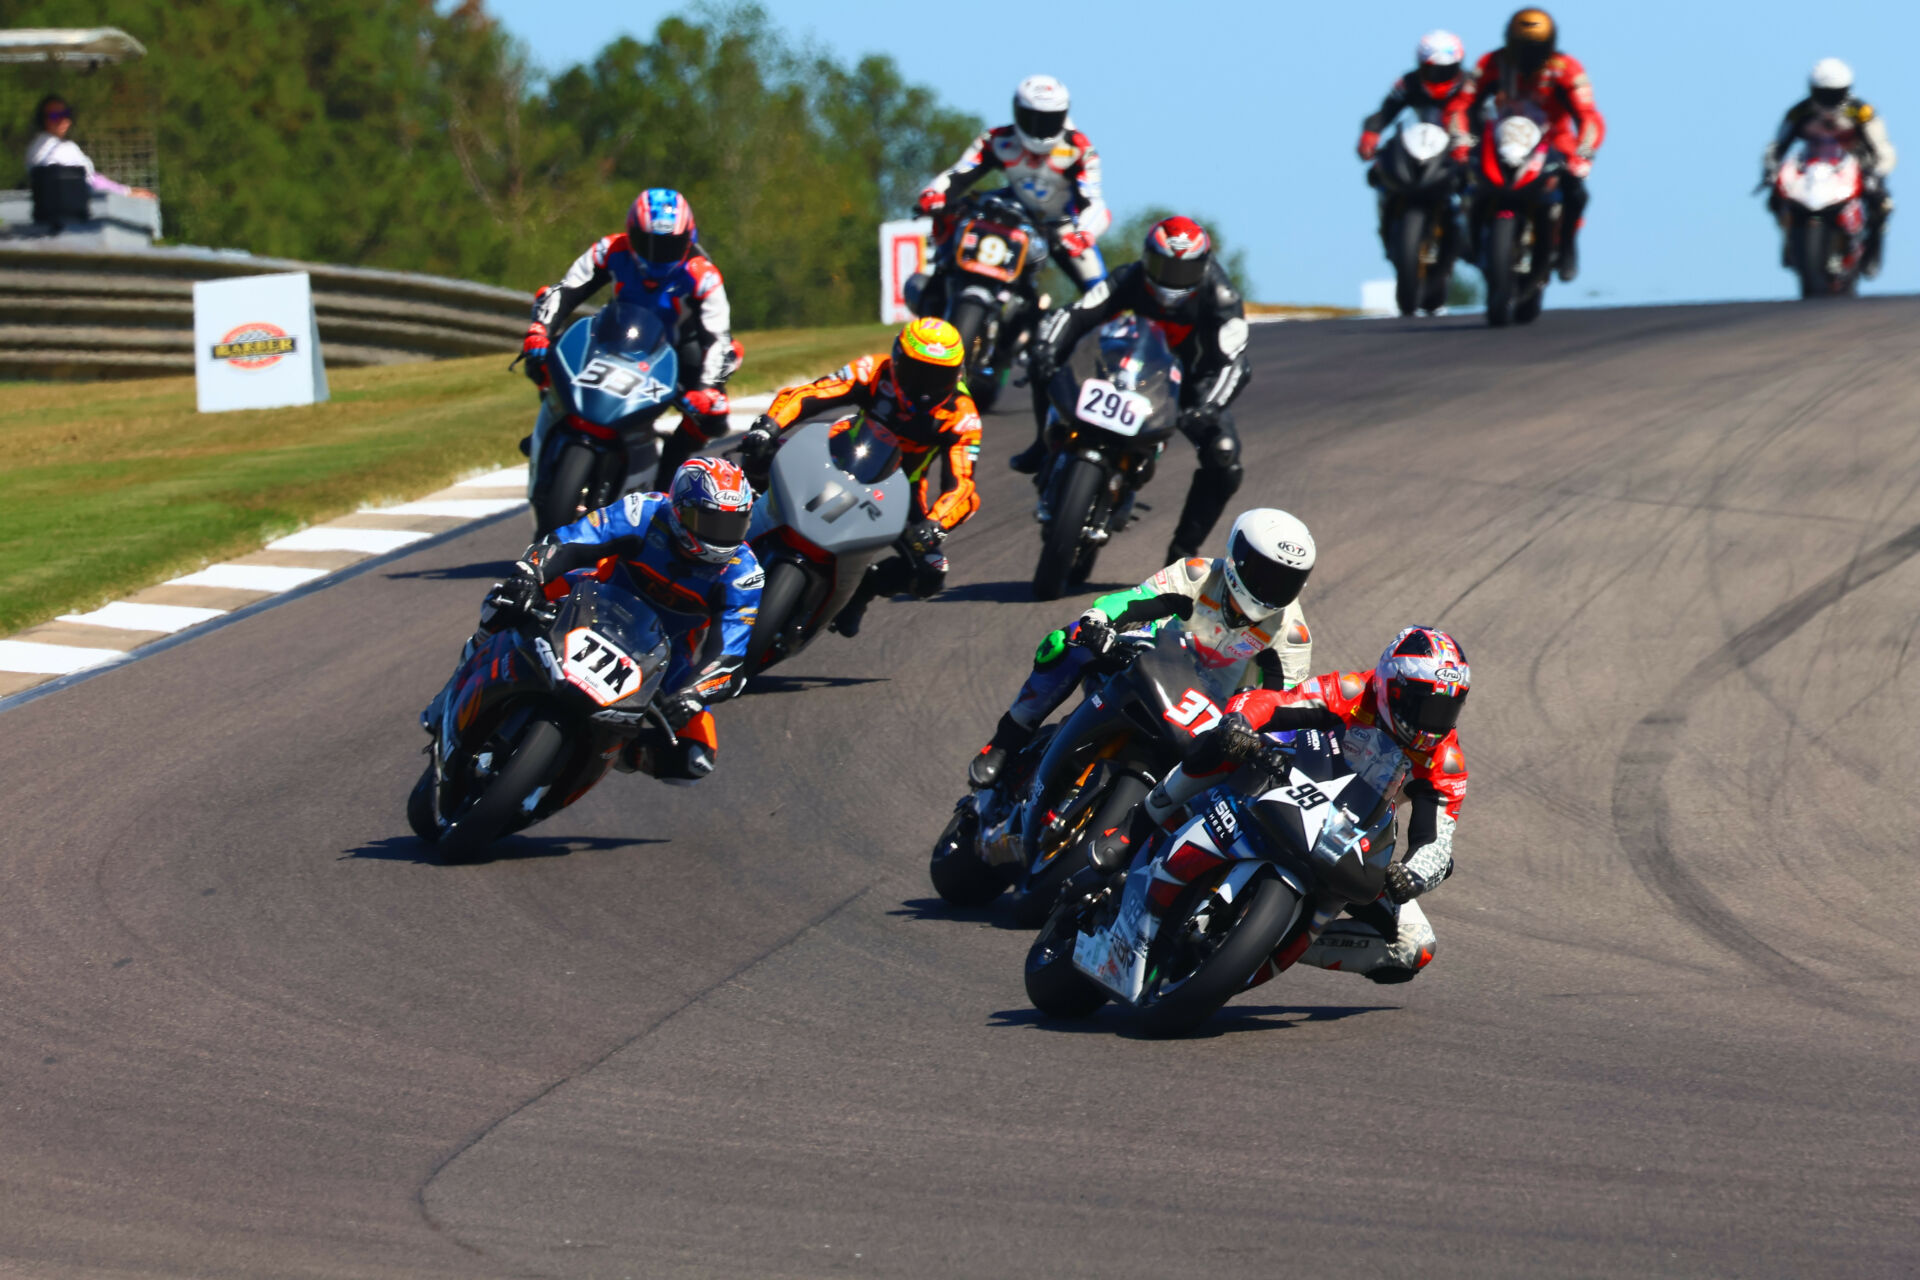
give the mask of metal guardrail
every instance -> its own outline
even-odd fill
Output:
[[[134,251],[103,251],[61,246],[56,239],[0,242],[0,378],[88,379],[192,373],[192,288],[194,281],[302,270],[310,275],[323,352],[328,367],[349,367],[518,351],[532,297],[517,291],[421,274],[315,264],[204,249],[162,248]]]

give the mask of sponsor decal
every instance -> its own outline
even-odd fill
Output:
[[[1206,815],[1206,825],[1218,848],[1223,852],[1229,849],[1239,837],[1239,828],[1236,816],[1226,800],[1218,798]]]
[[[755,571],[739,580],[735,585],[741,589],[759,589],[763,587],[765,582],[765,573],[763,569],[756,569]]]
[[[210,348],[212,357],[244,371],[256,371],[271,367],[296,351],[296,339],[278,326],[262,321],[244,323],[230,330]]]
[[[1305,559],[1306,549],[1298,544],[1287,541],[1277,543],[1277,550],[1283,555],[1295,560]]]

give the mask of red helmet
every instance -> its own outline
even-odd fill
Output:
[[[723,458],[695,457],[680,465],[670,484],[668,518],[677,548],[686,557],[721,565],[736,555],[748,532],[755,495],[739,466]]]
[[[1412,751],[1432,751],[1453,731],[1470,688],[1470,668],[1459,646],[1447,632],[1417,625],[1403,630],[1384,652],[1372,676],[1371,685],[1380,723],[1396,740]]]
[[[1148,233],[1143,247],[1142,263],[1149,286],[1163,306],[1174,307],[1192,297],[1205,277],[1212,254],[1211,239],[1203,227],[1191,218],[1175,215],[1158,223]]]

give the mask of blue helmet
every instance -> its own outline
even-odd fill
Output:
[[[650,276],[660,276],[686,260],[698,238],[690,203],[674,189],[654,188],[641,192],[629,210],[627,228],[629,249],[642,272]]]

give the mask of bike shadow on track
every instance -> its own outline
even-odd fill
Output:
[[[927,603],[973,602],[1014,603],[1035,603],[1031,580],[1023,579],[1016,581],[986,582],[968,583],[946,588],[928,599]],[[1069,594],[1077,597],[1083,594],[1103,594],[1132,587],[1138,583],[1130,582],[1087,583],[1073,589]]]
[[[502,580],[511,574],[515,561],[498,561],[449,566],[405,572],[389,573],[383,576],[391,580]]]
[[[610,851],[671,842],[665,838],[516,835],[499,841],[486,856],[464,865],[471,866],[489,863],[569,856],[578,853]],[[421,865],[442,866],[433,847],[410,835],[381,838],[343,852],[338,860],[360,859],[417,863]]]
[[[888,677],[767,675],[752,676],[742,695],[801,693],[819,689],[835,689],[890,681]]]
[[[1235,1033],[1288,1030],[1314,1023],[1338,1021],[1367,1013],[1398,1011],[1401,1005],[1353,1006],[1336,1005],[1302,1006],[1279,1004],[1228,1004],[1193,1032],[1172,1039],[1207,1039]],[[1030,1006],[991,1013],[990,1026],[1009,1028],[1026,1027],[1054,1033],[1077,1034],[1096,1033],[1143,1040],[1164,1039],[1144,1034],[1125,1011],[1111,1003],[1089,1018],[1077,1020],[1052,1020]]]
[[[955,907],[937,896],[904,900],[898,908],[889,910],[888,915],[919,921],[986,924],[996,928],[1017,932],[1034,933],[1034,929],[1016,924],[1010,914],[1011,895],[1003,894],[989,905],[975,908]]]

